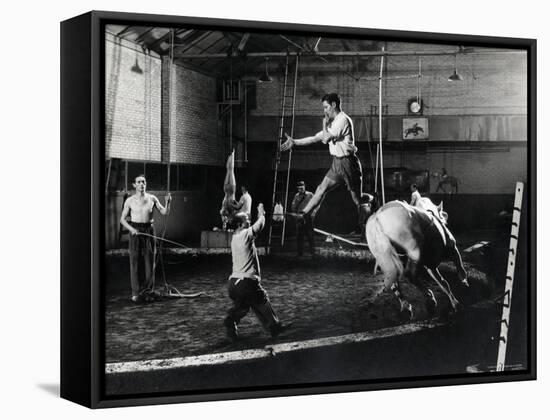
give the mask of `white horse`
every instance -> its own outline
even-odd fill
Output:
[[[455,311],[459,302],[454,296],[448,283],[437,268],[444,259],[449,258],[453,260],[457,268],[459,277],[464,285],[467,286],[467,275],[454,237],[447,227],[447,215],[442,209],[442,204],[435,206],[428,198],[424,197],[419,206],[413,206],[401,201],[392,201],[381,207],[368,221],[366,227],[366,235],[369,248],[384,274],[384,284],[386,288],[392,290],[400,301],[402,311],[407,310],[412,318],[412,305],[403,297],[398,285],[406,274],[412,283],[425,291],[427,308],[430,313],[434,312],[437,302],[433,293],[421,280],[419,274],[426,272],[438,285],[448,297],[452,307]],[[399,253],[408,258],[405,267],[400,257]]]

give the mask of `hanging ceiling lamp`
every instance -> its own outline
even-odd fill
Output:
[[[260,77],[258,81],[262,83],[271,82],[273,81],[272,77],[268,74],[268,69],[267,65],[269,58],[270,57],[265,57],[265,74],[264,74]]]
[[[454,82],[457,81],[462,81],[463,79],[463,78],[457,71],[457,56],[455,53],[455,63],[454,70],[453,74],[448,77],[448,81]]]
[[[138,59],[137,56],[137,52],[136,55],[135,64],[131,67],[131,71],[138,74],[143,74],[143,71],[139,65]]]

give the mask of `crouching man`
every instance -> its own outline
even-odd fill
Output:
[[[265,211],[261,202],[258,206],[258,217],[256,222],[251,226],[248,214],[244,213],[238,213],[233,217],[238,226],[232,237],[231,244],[233,271],[229,279],[228,289],[229,295],[233,302],[233,307],[228,311],[228,315],[224,321],[228,336],[233,340],[238,339],[238,323],[252,309],[259,320],[272,337],[276,337],[282,332],[288,329],[289,325],[284,325],[280,322],[271,305],[268,295],[261,285],[259,261],[255,244],[255,239],[265,226]]]

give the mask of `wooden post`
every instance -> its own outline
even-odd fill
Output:
[[[505,286],[505,293],[503,299],[503,309],[501,321],[501,327],[500,340],[497,359],[496,371],[504,371],[506,351],[507,346],[509,323],[511,306],[516,255],[520,220],[524,184],[517,181],[515,191],[515,198],[513,212],[508,263]]]
[[[382,128],[382,83],[384,60],[384,56],[382,56],[381,59],[379,79],[379,105],[378,109],[379,119],[379,146],[380,168],[381,191],[382,193],[382,204],[385,205],[385,192],[384,183],[383,160],[382,135],[383,135]],[[384,47],[382,47],[382,52],[384,52]]]
[[[106,179],[105,189],[105,193],[109,193],[108,192],[109,185],[111,172],[112,166],[112,159],[109,159],[108,168]]]

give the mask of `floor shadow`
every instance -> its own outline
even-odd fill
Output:
[[[49,383],[51,384],[38,384],[37,387],[50,394],[56,397],[60,397],[60,385],[57,383],[53,384]]]

